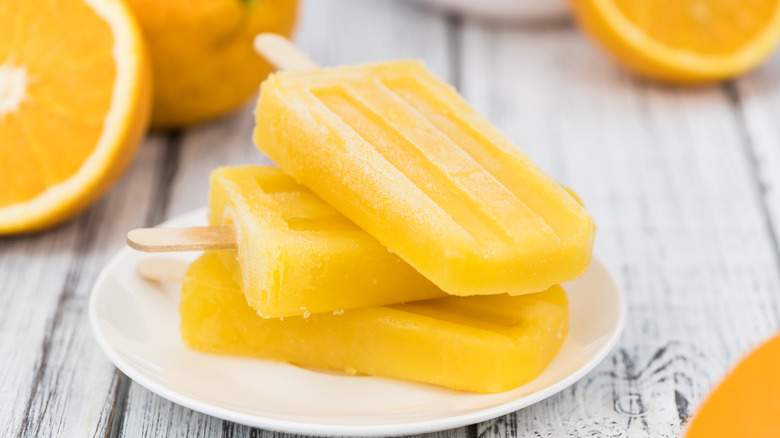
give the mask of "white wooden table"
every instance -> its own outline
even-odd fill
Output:
[[[629,321],[619,346],[597,369],[575,385],[548,400],[493,421],[435,435],[446,437],[592,437],[676,437],[710,389],[739,357],[777,330],[780,318],[780,58],[740,80],[702,89],[678,89],[648,84],[625,74],[597,51],[570,22],[525,26],[496,25],[445,15],[399,1],[314,1],[305,3],[296,40],[319,64],[330,65],[396,58],[422,58],[440,77],[456,86],[474,106],[513,138],[543,169],[579,193],[598,223],[596,252],[612,267],[628,297]],[[133,227],[149,226],[206,204],[207,176],[216,165],[269,162],[251,144],[252,104],[224,119],[180,132],[150,134],[129,172],[109,194],[89,210],[63,226],[40,235],[0,239],[0,436],[275,436],[185,409],[149,392],[116,370],[95,344],[87,322],[86,305],[94,279],[109,257],[124,245],[125,232]]]

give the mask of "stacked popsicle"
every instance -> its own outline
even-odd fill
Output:
[[[255,166],[217,169],[211,176],[210,224],[233,229],[234,248],[206,253],[191,266],[184,280],[181,307],[183,340],[190,347],[210,352],[268,358],[304,365],[425,382],[478,392],[497,392],[517,387],[538,375],[557,353],[569,329],[566,293],[557,284],[579,277],[589,265],[595,227],[588,213],[570,194],[534,165],[514,144],[467,105],[453,89],[438,80],[419,63],[406,61],[277,73],[264,82],[256,112],[255,142],[281,169]]]

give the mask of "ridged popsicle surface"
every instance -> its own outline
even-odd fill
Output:
[[[282,168],[450,294],[462,295],[536,292],[580,276],[589,265],[595,228],[588,212],[560,186],[537,167],[510,140],[468,106],[452,88],[440,82],[417,61],[398,61],[376,64],[273,75],[263,85],[256,113],[255,143]]]

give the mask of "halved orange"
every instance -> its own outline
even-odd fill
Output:
[[[582,28],[623,65],[641,75],[654,79],[678,83],[707,82],[729,78],[750,70],[768,57],[776,46],[780,37],[780,0],[571,0],[574,12]]]
[[[689,425],[686,438],[748,437],[753,438],[777,438],[780,434],[780,335],[777,335],[743,358],[737,365],[714,390],[701,407]]]
[[[150,68],[141,34],[129,9],[120,0],[63,0],[53,1],[3,0],[0,4],[0,140],[0,235],[40,229],[64,220],[84,208],[100,196],[121,174],[133,156],[147,126],[150,109]]]

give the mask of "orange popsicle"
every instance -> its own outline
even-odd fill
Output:
[[[444,296],[444,292],[315,195],[275,167],[245,166],[219,168],[211,174],[210,209],[210,224],[215,225],[234,225],[238,250],[219,251],[220,257],[242,287],[248,303],[263,317],[282,317],[404,302]]]
[[[399,305],[354,309],[338,314],[323,313],[304,318],[262,319],[247,305],[242,291],[215,253],[207,252],[192,264],[183,282],[180,306],[182,340],[191,348],[205,352],[263,358],[320,368],[423,382],[470,391],[490,393],[509,390],[532,380],[550,363],[561,347],[568,330],[568,300],[562,288],[555,286],[544,292],[519,296],[499,295],[468,297],[448,297]]]
[[[278,165],[448,293],[458,295],[537,292],[582,275],[589,264],[595,227],[587,211],[568,193],[530,161],[512,142],[466,104],[452,88],[442,83],[418,62],[399,61],[365,65],[276,73],[263,83],[256,113],[255,143]]]

